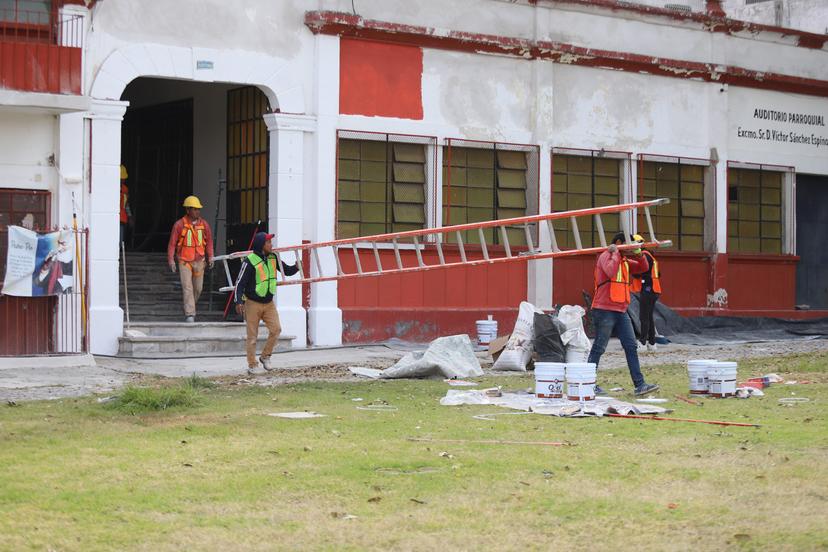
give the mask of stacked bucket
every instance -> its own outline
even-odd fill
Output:
[[[705,394],[713,397],[722,398],[735,396],[737,384],[737,362],[723,362],[711,359],[696,359],[687,361],[689,381],[689,394]]]
[[[559,399],[564,397],[564,382],[566,382],[566,398],[575,401],[589,401],[595,399],[596,367],[595,363],[576,363],[536,362],[535,367],[536,388],[535,393],[537,398]]]

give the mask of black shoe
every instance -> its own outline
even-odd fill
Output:
[[[644,383],[635,389],[634,396],[642,396],[659,390],[661,388],[656,384],[652,384]]]

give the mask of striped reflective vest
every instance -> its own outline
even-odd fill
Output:
[[[662,294],[662,288],[660,282],[660,272],[658,262],[650,252],[645,250],[643,253],[646,257],[650,265],[650,270],[653,292],[658,294]],[[631,291],[634,292],[640,292],[642,289],[642,280],[641,275],[637,275],[632,278]]]
[[[599,284],[596,278],[595,285],[595,294],[601,285],[609,284],[609,297],[612,302],[623,304],[630,304],[630,280],[629,265],[626,259],[622,258],[619,264],[618,270],[614,277]]]
[[[256,281],[255,291],[258,296],[264,298],[269,293],[275,296],[277,284],[276,276],[277,270],[276,257],[273,255],[269,255],[264,259],[254,253],[250,253],[247,258],[254,270]]]
[[[177,254],[179,259],[186,262],[191,262],[199,258],[203,258],[205,254],[205,242],[204,235],[206,226],[203,220],[199,219],[194,225],[188,217],[183,217],[183,228],[179,237]]]

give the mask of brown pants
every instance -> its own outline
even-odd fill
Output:
[[[183,303],[185,316],[195,316],[196,312],[196,304],[202,291],[205,265],[205,260],[187,262],[178,260],[180,280],[182,287]]]
[[[275,305],[272,301],[267,303],[260,303],[250,300],[246,300],[244,308],[244,312],[247,332],[246,347],[246,351],[248,366],[252,368],[256,366],[256,345],[258,336],[259,320],[263,321],[268,331],[268,337],[262,350],[261,357],[265,359],[269,359],[281,332],[280,320]]]

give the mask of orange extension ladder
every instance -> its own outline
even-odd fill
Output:
[[[625,215],[643,208],[649,238],[644,247],[669,247],[673,243],[668,240],[658,240],[654,233],[650,209],[668,203],[669,199],[664,198],[648,201],[530,216],[337,240],[328,242],[304,244],[273,249],[280,267],[284,267],[283,263],[296,264],[299,278],[286,278],[280,273],[277,277],[279,285],[292,285],[449,268],[507,262],[527,261],[598,253],[608,247],[601,216],[618,213],[621,228],[627,238],[627,243],[618,249],[633,249],[641,246],[630,243],[629,219]],[[592,217],[600,242],[600,247],[583,247],[577,220]],[[575,247],[570,249],[559,249],[557,234],[565,231],[553,228],[553,221],[569,218],[572,236]],[[214,257],[215,261],[222,262],[227,279],[227,286],[220,288],[221,293],[234,290],[234,284],[227,261],[245,258],[251,251],[243,251]],[[353,251],[355,271],[344,271],[337,251],[347,247]],[[508,230],[522,229],[527,244],[519,246],[520,251],[513,251]],[[332,251],[337,272],[325,271],[319,256],[322,250]],[[379,244],[384,244],[383,249],[393,248],[395,261],[391,266],[382,266]],[[460,261],[446,262],[443,247],[448,244],[459,252]],[[416,265],[404,266],[401,253],[412,248],[416,256]],[[493,229],[492,236],[500,235],[500,242],[492,252],[485,236],[485,229]],[[463,243],[463,232],[476,231],[479,243]],[[541,249],[539,235],[545,226],[551,248]],[[427,264],[422,253],[427,251],[436,252],[439,263]],[[303,253],[308,253],[309,262],[316,269],[313,277],[303,262]],[[453,244],[446,241],[447,236],[454,239]],[[404,239],[409,243],[401,244]]]

